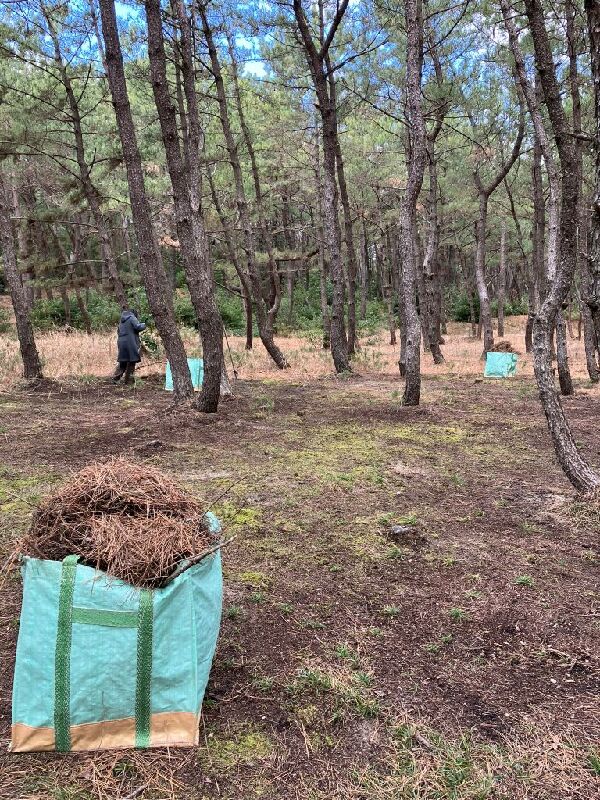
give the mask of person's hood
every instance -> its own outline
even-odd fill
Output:
[[[128,320],[129,319],[134,317],[134,315],[131,311],[127,310],[123,311],[121,315],[120,322],[124,322]]]

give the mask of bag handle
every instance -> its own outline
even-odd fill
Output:
[[[59,597],[57,633],[55,651],[54,702],[55,749],[59,752],[69,752],[72,746],[70,727],[70,711],[71,689],[70,685],[72,630],[73,623],[120,627],[137,627],[137,651],[135,717],[135,747],[146,748],[150,745],[153,625],[153,591],[148,589],[140,590],[138,612],[115,612],[73,607],[73,601],[78,555],[69,555],[62,561]]]

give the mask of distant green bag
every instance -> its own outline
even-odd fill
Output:
[[[517,355],[515,353],[497,352],[487,352],[484,377],[505,378],[516,374]]]
[[[203,363],[203,359],[197,358],[188,358],[187,361],[191,376],[194,389],[202,389],[204,368]],[[165,385],[165,390],[170,391],[174,390],[172,373],[170,364],[167,360],[166,368]]]
[[[164,588],[152,590],[138,589],[87,566],[77,564],[77,556],[69,556],[62,562],[25,558],[22,570],[24,586],[13,690],[12,752],[49,750],[66,751],[135,747],[192,746],[198,743],[199,715],[219,632],[222,601],[222,577],[220,553],[216,551],[182,573]],[[209,520],[213,533],[221,529],[217,519],[210,513]]]

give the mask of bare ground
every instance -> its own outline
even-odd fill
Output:
[[[165,468],[209,504],[229,487],[215,508],[236,540],[224,552],[226,594],[222,634],[205,703],[199,751],[107,753],[96,756],[0,755],[0,797],[63,800],[98,798],[304,798],[311,800],[354,798],[590,800],[600,797],[599,704],[600,572],[600,514],[577,501],[555,462],[531,378],[489,383],[470,377],[426,377],[421,408],[402,408],[396,374],[346,378],[326,377],[305,382],[243,381],[236,386],[236,397],[211,418],[169,408],[169,397],[152,378],[130,393],[96,381],[0,394],[0,464],[1,552],[7,556],[37,497],[70,471],[98,458],[119,453]],[[12,573],[5,581],[1,609],[0,738],[8,745],[10,721],[10,683],[18,619],[19,581]],[[576,396],[565,403],[585,454],[598,464],[600,396],[580,382]]]

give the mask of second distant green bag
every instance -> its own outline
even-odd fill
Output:
[[[484,377],[504,378],[516,375],[517,356],[515,353],[497,352],[487,352]]]

